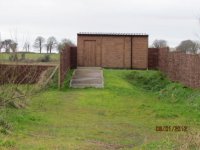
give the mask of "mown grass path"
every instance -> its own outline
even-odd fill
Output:
[[[56,150],[79,149],[88,150],[93,149],[97,150],[110,149],[173,149],[176,144],[180,141],[174,137],[177,135],[184,135],[188,133],[166,132],[155,132],[156,126],[167,125],[171,126],[176,125],[185,125],[189,126],[189,130],[195,129],[199,127],[199,117],[195,110],[190,109],[185,105],[180,103],[176,104],[169,103],[158,99],[156,95],[145,91],[133,85],[126,79],[126,75],[132,71],[122,70],[104,70],[105,82],[105,89],[67,89],[63,91],[49,90],[34,97],[26,110],[16,110],[10,109],[7,113],[9,120],[13,125],[13,132],[9,135],[0,135],[1,141],[8,141],[7,144],[2,144],[2,149],[39,150]]]

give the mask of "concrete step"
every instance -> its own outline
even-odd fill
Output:
[[[76,85],[72,85],[71,87],[76,88],[103,88],[105,87],[101,84],[74,84]]]
[[[101,84],[102,82],[102,80],[100,79],[73,79],[71,83],[71,84],[75,85],[73,84]]]
[[[74,71],[73,76],[70,83],[70,87],[77,88],[93,87],[96,88],[103,88],[104,86],[103,70],[101,68],[97,67],[80,67]]]

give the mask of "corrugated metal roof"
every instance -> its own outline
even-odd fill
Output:
[[[83,35],[87,36],[85,35],[92,36],[148,36],[148,34],[144,33],[110,33],[96,32],[82,32],[78,33],[79,36]]]

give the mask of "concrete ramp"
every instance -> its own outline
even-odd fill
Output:
[[[74,71],[73,76],[70,83],[70,87],[75,88],[85,88],[90,87],[99,88],[103,88],[104,86],[104,81],[103,72],[102,68],[98,67],[79,67]]]

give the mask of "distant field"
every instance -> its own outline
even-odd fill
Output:
[[[51,56],[50,57],[50,61],[58,61],[59,59],[59,54],[54,54],[56,53],[52,54],[46,54],[32,53],[26,53],[25,55],[25,59],[27,60],[38,61],[45,57],[47,55]],[[12,53],[8,54],[10,53],[0,53],[0,61],[9,61],[9,59]],[[17,55],[19,60],[20,59],[22,58],[22,53],[18,53]]]

